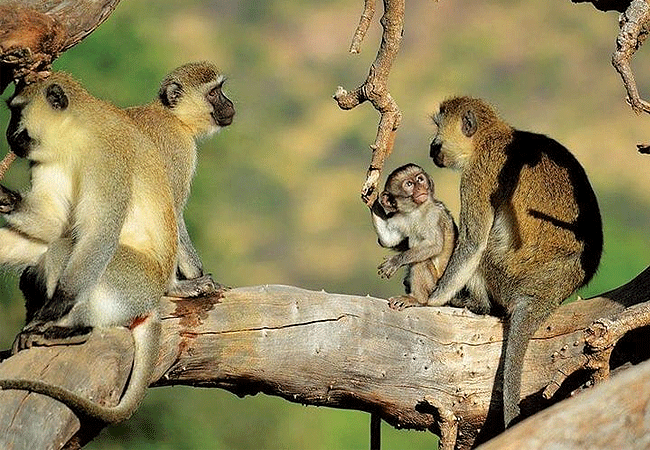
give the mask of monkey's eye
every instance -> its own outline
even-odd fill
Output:
[[[207,94],[209,98],[216,98],[219,96],[220,86],[221,85],[217,86],[208,92],[208,94]]]
[[[416,177],[416,181],[420,184],[424,184],[425,180],[425,177],[423,175],[419,175]]]

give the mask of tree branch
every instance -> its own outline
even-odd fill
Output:
[[[427,429],[443,436],[443,449],[467,448],[500,432],[500,357],[503,345],[503,325],[496,317],[480,316],[453,307],[410,308],[401,312],[390,310],[382,299],[315,292],[287,286],[258,286],[228,290],[222,297],[198,300],[163,299],[163,342],[153,386],[180,384],[223,388],[242,396],[262,392],[298,403],[361,410],[375,413],[394,426],[402,428]],[[566,396],[589,380],[590,370],[581,370],[564,380],[551,401],[540,395],[569,361],[582,361],[586,347],[585,332],[598,318],[614,318],[633,302],[650,300],[650,268],[625,287],[599,298],[574,302],[558,309],[537,332],[527,352],[522,381],[522,410],[529,415]],[[35,348],[19,353],[0,364],[0,377],[36,377],[72,388],[100,402],[116,402],[130,371],[132,344],[126,329],[98,330],[90,341],[81,346]],[[85,423],[80,434],[77,418],[57,402],[39,395],[15,391],[0,391],[0,449],[7,439],[25,444],[16,448],[59,448],[71,439],[82,443],[98,431]],[[639,345],[618,345],[613,358],[619,366],[634,358],[629,353]],[[38,417],[54,422],[44,427]],[[55,441],[60,447],[45,447]]]
[[[350,92],[339,86],[334,97],[341,109],[351,109],[368,100],[381,115],[375,142],[371,146],[373,154],[361,195],[362,200],[370,207],[377,196],[377,186],[385,160],[391,154],[394,143],[396,131],[401,121],[401,113],[396,103],[390,94],[387,85],[389,73],[400,47],[403,32],[404,12],[404,0],[384,0],[384,14],[381,20],[383,31],[381,44],[375,60],[371,66],[368,77],[361,86]],[[350,51],[357,54],[361,43],[374,13],[375,4],[374,0],[366,0],[363,12]]]
[[[551,407],[517,425],[486,444],[479,447],[480,450],[535,450],[558,449],[567,450],[606,449],[644,450],[650,448],[650,425],[647,419],[648,415],[647,404],[650,394],[650,362],[644,362],[615,377],[607,383]]]
[[[29,83],[48,76],[51,69],[52,62],[64,51],[75,45],[98,27],[113,11],[120,0],[53,0],[45,2],[41,0],[12,0],[0,3],[0,95],[10,82],[20,80]]]

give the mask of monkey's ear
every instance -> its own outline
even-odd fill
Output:
[[[68,106],[69,102],[68,98],[63,89],[60,85],[56,84],[52,84],[47,87],[46,92],[46,99],[52,108],[56,110],[65,110]]]
[[[466,111],[463,115],[462,120],[462,130],[463,134],[467,137],[472,137],[477,130],[478,125],[477,123],[477,119],[473,111],[471,109]]]
[[[159,97],[164,106],[171,108],[175,107],[180,99],[182,95],[182,87],[179,83],[171,82],[161,86],[159,93]]]
[[[394,197],[387,191],[383,191],[380,195],[379,199],[380,203],[384,209],[387,214],[391,214],[397,212],[397,204]]]

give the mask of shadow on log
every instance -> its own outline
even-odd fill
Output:
[[[260,286],[228,290],[220,297],[196,300],[163,299],[163,342],[153,386],[183,385],[224,388],[242,397],[262,392],[298,403],[361,410],[376,413],[396,428],[428,429],[443,436],[443,448],[468,448],[501,432],[499,368],[503,339],[502,324],[499,319],[449,307],[412,308],[399,312],[388,309],[385,299],[315,292],[287,286]],[[522,386],[522,411],[528,416],[565,397],[590,380],[590,370],[585,369],[586,331],[597,319],[616,316],[630,304],[649,299],[650,268],[643,273],[627,285],[601,297],[565,304],[542,326],[531,343],[525,361]],[[101,403],[115,404],[130,372],[132,346],[129,332],[122,329],[97,330],[91,340],[82,346],[36,348],[25,351],[0,363],[0,377],[33,377],[69,387]],[[68,443],[83,443],[100,430],[85,424],[80,435],[78,420],[66,407],[46,397],[20,391],[0,391],[0,448],[30,449],[61,448]],[[639,347],[632,342],[615,351],[616,362],[623,367],[648,357],[633,353]],[[547,401],[541,393],[557,378],[557,373],[569,366],[576,368]],[[637,339],[647,340],[647,333]]]

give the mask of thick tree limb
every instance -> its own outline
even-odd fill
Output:
[[[647,404],[650,397],[650,362],[645,362],[625,371],[608,382],[578,396],[555,405],[528,419],[487,443],[479,447],[480,450],[536,450],[559,449],[566,450],[607,449],[645,450],[650,448],[650,409]]]
[[[377,196],[377,186],[385,160],[391,154],[394,143],[396,131],[401,121],[401,113],[395,101],[389,93],[387,85],[389,73],[400,47],[403,32],[404,12],[404,0],[384,0],[384,14],[381,20],[383,31],[380,47],[375,60],[371,66],[367,79],[361,86],[350,92],[339,86],[334,97],[341,109],[351,109],[368,100],[381,115],[375,142],[371,146],[373,154],[361,195],[362,199],[368,206],[372,205]],[[364,37],[374,13],[375,0],[366,0],[363,12],[350,51],[355,54],[359,52],[360,44]]]
[[[40,0],[0,0],[0,95],[13,80],[22,80],[29,83],[48,75],[53,61],[64,51],[77,44],[101,24],[113,11],[120,0],[52,0],[47,2]]]
[[[154,382],[155,386],[179,384],[223,388],[242,396],[265,392],[297,403],[363,410],[376,413],[395,427],[427,429],[444,436],[443,448],[467,448],[498,433],[501,427],[499,370],[503,339],[502,323],[495,317],[479,316],[454,308],[412,308],[399,312],[388,309],[386,300],[309,291],[287,286],[261,286],[228,290],[222,298],[195,300],[163,300],[163,344]],[[522,383],[522,410],[529,415],[566,396],[589,380],[590,370],[580,370],[564,381],[552,400],[543,399],[541,393],[570,361],[583,361],[586,344],[585,332],[598,318],[614,318],[633,302],[650,299],[650,268],[630,284],[605,296],[564,305],[539,329],[527,352]],[[130,370],[131,342],[127,330],[104,330],[83,346],[42,348],[26,350],[0,364],[0,378],[34,376],[77,389],[99,401],[116,402]],[[60,404],[42,396],[16,391],[0,391],[0,449],[10,440],[19,449],[59,448],[73,437],[81,443],[98,430],[84,424],[83,434],[78,434],[79,422]],[[622,338],[611,357],[618,367],[635,361],[634,350],[647,347],[624,342]],[[637,339],[648,339],[645,333]]]

